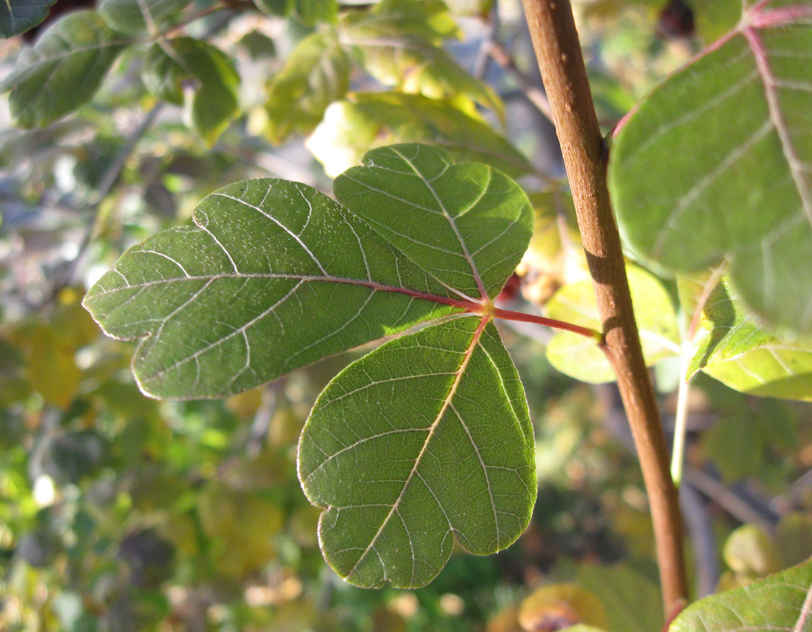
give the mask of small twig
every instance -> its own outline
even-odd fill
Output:
[[[684,343],[680,351],[679,365],[680,369],[680,380],[678,390],[677,406],[675,415],[674,438],[671,461],[671,475],[675,485],[679,487],[682,479],[686,433],[687,429],[688,405],[691,379],[686,377],[688,370],[688,362],[687,343]]]
[[[501,67],[512,76],[517,83],[522,93],[532,105],[542,113],[548,120],[553,121],[550,104],[546,95],[538,86],[517,67],[512,56],[497,39],[485,41],[483,47],[491,58]]]
[[[687,598],[687,580],[683,554],[682,523],[677,493],[670,474],[668,453],[656,399],[642,353],[618,230],[612,211],[606,179],[607,153],[596,115],[579,40],[569,0],[524,0],[528,25],[551,108],[572,192],[579,225],[605,334],[605,351],[614,371],[632,432],[650,503],[665,612],[670,613]]]
[[[98,187],[95,199],[88,207],[89,213],[88,224],[76,255],[66,265],[63,272],[55,284],[49,298],[49,302],[54,300],[61,290],[71,283],[79,263],[90,244],[92,240],[100,206],[112,189],[124,166],[138,142],[155,121],[163,106],[163,102],[159,102],[154,105],[128,139],[125,145],[120,149],[112,163],[108,167],[103,176]]]

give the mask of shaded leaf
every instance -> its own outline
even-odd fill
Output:
[[[577,584],[585,588],[600,599],[605,608],[608,624],[603,626],[617,632],[650,632],[657,629],[662,625],[663,617],[659,586],[657,582],[637,572],[625,564],[616,564],[612,566],[602,566],[587,564],[579,566],[577,577]]]
[[[677,354],[679,337],[675,313],[670,297],[658,279],[644,270],[632,265],[626,266],[637,323],[647,365],[651,365],[663,357]],[[547,347],[547,356],[552,365],[568,375],[584,381],[597,383],[615,380],[611,367],[602,350],[590,339],[565,331],[557,331]],[[546,316],[599,330],[602,329],[591,280],[584,280],[563,287],[555,293],[547,304]]]
[[[149,336],[139,345],[132,368],[142,390],[151,396],[178,398],[220,397],[246,390],[320,358],[409,327],[421,321],[447,312],[449,308],[426,300],[418,300],[397,288],[446,297],[449,293],[338,204],[305,185],[270,179],[260,179],[232,184],[203,199],[192,216],[197,225],[160,232],[124,254],[116,265],[88,293],[84,303],[109,336],[127,339]]]
[[[14,72],[0,84],[0,92],[11,90],[9,100],[12,116],[16,125],[23,127],[43,127],[66,115],[91,100],[118,55],[130,42],[121,35],[110,29],[96,12],[80,11],[63,17],[44,32],[33,47],[23,51],[19,58]]]
[[[119,32],[128,33],[155,32],[167,22],[172,20],[182,9],[191,4],[191,0],[101,0],[98,6],[98,12],[111,27]]]
[[[268,119],[267,134],[272,142],[281,143],[293,133],[310,133],[322,119],[325,111],[329,104],[345,96],[349,88],[350,60],[333,33],[315,33],[301,40],[287,58],[284,68],[269,81],[268,88],[268,100],[266,104]]]
[[[326,111],[323,120],[305,143],[318,160],[322,162],[328,175],[334,176],[359,163],[362,155],[372,148],[397,142],[412,141],[435,144],[450,152],[452,156],[489,164],[512,176],[534,173],[534,169],[528,160],[504,138],[482,120],[468,115],[447,102],[430,99],[423,96],[400,93],[366,93],[350,95],[349,100],[334,102]]]
[[[451,554],[453,535],[466,550],[479,554],[492,554],[513,542],[527,526],[535,497],[534,440],[521,381],[489,318],[470,316],[455,318],[389,342],[348,367],[335,378],[319,398],[303,431],[299,453],[299,477],[310,502],[326,508],[320,520],[320,540],[326,559],[348,582],[362,586],[379,586],[387,582],[397,587],[412,588],[427,584],[442,568]]]
[[[706,333],[700,339],[698,348],[689,365],[688,376],[693,375],[697,370],[702,370],[734,389],[755,395],[807,400],[812,399],[812,341],[808,338],[788,337],[766,330],[740,302],[737,293],[727,280],[719,283],[709,296],[702,313],[702,323]]]
[[[744,302],[769,321],[803,331],[812,331],[812,206],[812,127],[809,122],[812,64],[808,63],[812,38],[812,3],[784,1],[759,3],[748,8],[735,31],[658,88],[638,108],[615,138],[609,172],[610,186],[623,236],[638,255],[674,271],[693,272],[729,258],[731,278]]]
[[[773,632],[777,630],[791,630],[795,632],[809,632],[812,628],[809,604],[812,599],[812,560],[748,585],[708,597],[694,603],[684,610],[669,627],[670,632],[729,632],[746,629],[751,632]]]
[[[39,24],[47,17],[50,8],[56,0],[7,0],[4,4],[0,5],[0,37],[7,38],[24,33]]]
[[[425,145],[406,145],[380,148],[369,152],[363,159],[363,167],[352,168],[337,178],[334,184],[336,197],[397,249],[443,284],[472,299],[494,298],[518,264],[532,233],[532,211],[526,195],[518,185],[502,174],[483,164],[473,163],[455,164],[444,151]]]
[[[183,105],[184,122],[201,135],[211,147],[239,111],[237,91],[240,80],[231,59],[220,50],[205,42],[186,37],[180,37],[163,44],[154,44],[147,53],[144,69],[144,80],[147,87],[161,98],[178,105]],[[171,54],[165,48],[171,48]]]

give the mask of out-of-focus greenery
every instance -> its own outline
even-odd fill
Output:
[[[308,504],[298,485],[295,462],[298,434],[319,391],[355,354],[328,359],[259,389],[223,401],[159,402],[143,397],[128,370],[133,344],[106,339],[80,304],[85,289],[128,247],[161,228],[183,224],[202,197],[229,182],[271,174],[330,190],[329,179],[374,146],[402,140],[435,142],[468,159],[484,159],[523,178],[538,210],[537,235],[522,267],[524,296],[541,306],[561,287],[574,287],[586,279],[577,233],[566,226],[570,212],[554,137],[547,122],[525,100],[515,75],[481,56],[489,37],[510,43],[517,68],[534,82],[534,65],[518,1],[387,0],[380,3],[287,2],[219,3],[203,0],[121,36],[122,14],[110,0],[100,14],[117,45],[98,93],[68,96],[70,80],[51,98],[69,103],[28,102],[19,93],[3,100],[0,148],[0,631],[385,631],[546,630],[552,621],[617,630],[659,630],[659,602],[645,493],[613,386],[581,384],[555,371],[545,358],[546,333],[533,327],[502,328],[525,385],[536,430],[539,495],[534,519],[524,536],[507,551],[484,559],[458,552],[431,586],[414,591],[356,589],[340,581],[324,563],[316,539],[319,510]],[[741,585],[797,562],[811,554],[812,488],[804,472],[812,466],[812,411],[806,404],[746,396],[700,374],[691,392],[686,484],[702,495],[689,536],[700,566],[703,540],[711,539],[724,588]],[[580,2],[578,15],[601,121],[608,131],[658,80],[731,25],[729,3],[695,2],[696,38],[664,39],[656,34],[663,0]],[[671,357],[654,367],[667,423],[674,418],[677,367]],[[18,37],[0,42],[0,77],[7,78],[32,45]],[[514,308],[532,308],[518,295],[504,297]],[[664,296],[676,296],[677,288],[665,283]]]

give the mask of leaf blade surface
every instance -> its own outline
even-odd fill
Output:
[[[636,254],[672,270],[691,273],[729,258],[732,279],[746,303],[769,321],[803,331],[812,331],[812,222],[812,130],[808,120],[812,67],[807,61],[812,47],[812,2],[762,2],[747,9],[738,28],[651,94],[617,134],[610,159],[609,181],[621,232]]]
[[[389,584],[407,589],[425,585],[442,569],[451,553],[453,534],[464,548],[476,554],[490,554],[512,543],[527,526],[535,496],[534,437],[520,380],[498,334],[486,317],[459,316],[388,343],[351,365],[331,382],[314,407],[300,440],[299,477],[310,502],[326,508],[320,521],[320,540],[326,559],[348,582],[367,587]]]
[[[449,312],[451,306],[437,304],[450,294],[332,200],[307,186],[268,178],[231,184],[201,201],[193,217],[197,224],[161,232],[125,253],[114,267],[87,293],[84,303],[109,336],[126,339],[144,337],[133,359],[133,369],[142,390],[151,396],[171,398],[220,397],[242,391],[316,360]]]

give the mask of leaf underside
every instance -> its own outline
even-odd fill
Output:
[[[299,476],[306,494],[313,503],[327,508],[320,520],[319,535],[328,562],[351,583],[367,587],[380,586],[387,582],[398,588],[414,588],[427,584],[442,569],[451,554],[454,536],[466,550],[479,554],[492,554],[513,542],[526,529],[535,495],[534,439],[519,377],[493,325],[480,316],[457,317],[390,342],[345,369],[320,396],[304,429],[299,450]]]
[[[675,271],[693,272],[729,259],[731,278],[745,303],[769,322],[807,332],[812,331],[812,189],[812,65],[812,1],[761,2],[747,10],[736,30],[654,91],[620,130],[613,145],[609,177],[621,232],[635,254]]]
[[[812,560],[740,588],[717,594],[698,601],[687,608],[677,617],[669,628],[669,632],[730,632],[746,630],[750,632],[774,632],[778,630],[797,632],[812,632]]]
[[[482,554],[495,552],[513,542],[527,526],[535,497],[534,439],[522,385],[487,311],[478,308],[497,293],[522,256],[532,233],[532,209],[522,190],[507,177],[484,165],[455,164],[444,151],[428,146],[402,145],[370,151],[361,166],[335,181],[343,206],[305,185],[270,179],[247,181],[227,186],[201,201],[193,216],[195,225],[161,232],[126,252],[112,270],[90,289],[83,303],[110,336],[128,339],[143,337],[132,365],[141,389],[155,397],[190,398],[223,396],[244,390],[326,356],[428,321],[433,324],[388,342],[337,375],[319,399],[303,432],[299,452],[299,472],[307,497],[327,510],[320,521],[321,546],[328,561],[353,584],[419,587],[432,579],[448,561],[454,535],[467,550]]]
[[[709,295],[703,311],[703,323],[706,330],[690,363],[687,375],[691,377],[697,370],[702,370],[734,389],[755,395],[807,400],[812,399],[812,340],[808,337],[780,337],[764,329],[742,305],[734,289],[728,281],[722,281]]]

